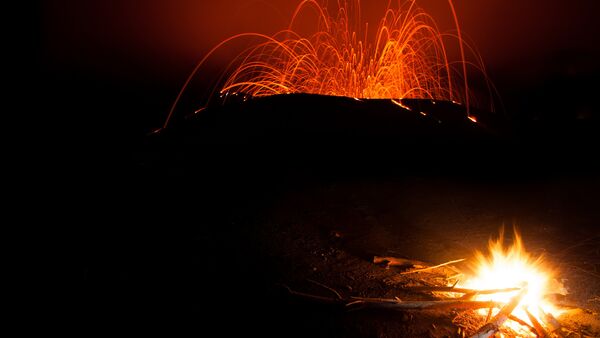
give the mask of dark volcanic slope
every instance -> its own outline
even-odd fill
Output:
[[[194,136],[218,143],[224,141],[229,143],[244,142],[259,142],[281,144],[349,143],[353,145],[361,143],[378,143],[382,146],[386,142],[418,145],[422,143],[445,143],[477,137],[484,136],[482,125],[476,125],[467,118],[464,108],[459,105],[443,101],[407,99],[401,100],[403,107],[383,99],[360,100],[351,98],[301,94],[291,94],[244,100],[236,96],[227,98],[223,104],[214,104],[204,111],[188,117],[185,127],[205,131],[204,136],[198,134]]]
[[[472,174],[503,172],[518,175],[526,173],[573,171],[595,172],[598,167],[593,155],[600,138],[594,121],[511,121],[503,113],[470,112],[477,119],[476,124],[468,118],[464,107],[450,102],[429,100],[407,99],[401,100],[404,108],[395,104],[390,100],[358,100],[351,98],[298,94],[294,95],[281,95],[249,100],[237,96],[229,97],[221,104],[215,104],[203,111],[179,121],[159,135],[162,143],[175,142],[180,147],[191,146],[193,152],[221,152],[220,147],[232,154],[231,158],[258,156],[263,161],[285,162],[299,160],[309,166],[318,162],[320,168],[344,166],[345,170],[355,168],[376,167],[378,171],[387,168],[394,172],[399,169],[432,170],[438,173],[467,170]]]

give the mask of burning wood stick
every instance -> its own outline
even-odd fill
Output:
[[[481,327],[479,329],[471,338],[488,338],[493,336],[500,328],[509,317],[513,311],[519,304],[521,300],[526,293],[528,288],[525,287],[504,306],[502,308],[500,311],[492,320]]]
[[[511,314],[507,317],[511,320],[514,321],[524,327],[525,327],[531,332],[535,334],[537,334],[535,328],[531,326],[531,325],[517,317]]]
[[[458,293],[469,294],[473,294],[477,295],[484,294],[490,294],[510,292],[517,291],[521,290],[521,288],[513,288],[493,289],[481,290],[461,288],[457,288],[450,286],[421,286],[417,287],[411,287],[404,289],[409,291],[426,292],[430,291],[437,292]]]
[[[423,268],[427,266],[426,263],[420,261],[408,259],[394,257],[388,256],[374,256],[373,263],[378,264],[385,264],[386,268],[388,268],[391,266],[409,267],[414,268]]]
[[[432,270],[438,268],[463,261],[467,259],[462,258],[464,259],[459,259],[447,262],[433,266],[429,267],[422,268],[414,270],[402,272],[401,274],[407,274],[421,272]]]
[[[352,298],[357,300],[346,305],[349,306],[361,305],[361,308],[400,310],[400,311],[407,310],[440,309],[452,308],[455,309],[475,309],[493,307],[499,307],[499,303],[491,301],[476,301],[454,300],[432,301],[402,301],[394,299],[379,299],[352,297]]]
[[[525,309],[525,311],[529,319],[532,323],[538,336],[538,337],[543,338],[547,336],[548,334],[544,328],[534,315],[527,309]]]
[[[490,319],[493,311],[493,307],[490,307],[487,314],[485,321],[487,323]]]
[[[541,307],[538,307],[540,313],[541,313],[544,320],[547,325],[550,332],[562,337],[564,336],[561,331],[562,325],[558,321],[550,312],[546,313]]]
[[[360,308],[402,310],[438,309],[446,308],[463,309],[475,309],[491,307],[500,307],[499,303],[491,301],[477,301],[455,300],[429,301],[403,301],[397,298],[376,298],[350,297],[350,299],[339,299],[321,296],[295,291],[285,285],[284,286],[291,295],[321,303],[344,305],[348,307],[356,306],[360,305]]]

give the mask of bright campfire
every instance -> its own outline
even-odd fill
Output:
[[[332,288],[316,281],[311,282],[326,290],[331,296],[326,296],[295,291],[286,286],[289,294],[321,303],[336,304],[350,311],[368,309],[392,311],[418,311],[425,310],[442,311],[453,310],[453,322],[458,328],[458,335],[463,337],[467,335],[474,338],[491,337],[562,337],[564,328],[557,318],[567,310],[558,310],[551,302],[558,295],[565,295],[566,291],[563,285],[555,279],[556,273],[544,260],[542,255],[532,255],[525,250],[521,236],[515,231],[512,245],[504,246],[504,233],[501,229],[498,239],[489,241],[489,252],[485,254],[477,252],[471,264],[471,274],[465,273],[452,265],[467,260],[459,259],[431,266],[424,262],[399,257],[385,256],[374,256],[373,263],[384,266],[387,271],[392,267],[399,269],[395,276],[402,287],[397,290],[403,295],[390,298],[355,296],[346,296]],[[431,299],[413,299],[414,295],[430,294]],[[445,284],[435,283],[443,278]]]
[[[482,309],[477,311],[486,317],[486,322],[496,325],[496,329],[504,325],[519,333],[524,335],[528,333],[527,326],[534,329],[538,335],[544,332],[554,330],[555,317],[559,315],[560,311],[552,305],[545,296],[556,293],[563,293],[564,289],[554,278],[554,271],[544,263],[542,255],[535,257],[526,251],[521,236],[514,230],[514,243],[508,247],[504,246],[503,230],[497,240],[489,240],[489,251],[486,255],[480,252],[476,252],[476,260],[472,267],[473,276],[462,283],[461,287],[477,290],[489,290],[519,288],[515,291],[485,294],[479,294],[474,299],[480,301],[493,301],[503,304],[502,308]],[[484,336],[487,328],[483,328],[478,331]]]

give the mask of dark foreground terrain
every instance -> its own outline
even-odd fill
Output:
[[[163,333],[171,336],[185,331],[201,337],[216,329],[217,335],[365,337],[408,336],[458,336],[454,312],[412,312],[398,313],[350,312],[306,302],[290,296],[285,288],[329,296],[328,291],[311,281],[324,284],[347,296],[421,299],[427,295],[402,294],[401,287],[419,280],[399,278],[397,272],[371,263],[374,255],[403,257],[436,264],[459,258],[472,258],[474,250],[485,250],[489,238],[497,235],[501,225],[519,228],[527,248],[534,254],[545,254],[570,292],[565,301],[589,310],[593,318],[600,309],[600,184],[597,157],[598,126],[592,121],[551,122],[510,121],[500,114],[475,113],[477,124],[467,119],[461,106],[446,102],[403,101],[410,111],[385,100],[360,101],[299,95],[244,101],[238,98],[173,123],[169,128],[137,140],[115,171],[95,173],[82,184],[97,197],[108,191],[111,197],[77,205],[86,216],[75,231],[70,263],[77,299],[71,328],[83,335],[100,332],[115,333]],[[598,327],[590,325],[578,329],[585,335],[599,334]]]

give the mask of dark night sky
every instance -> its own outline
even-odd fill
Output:
[[[232,34],[248,31],[272,33],[285,26],[298,0],[257,1],[239,0],[211,1],[178,0],[172,1],[152,0],[142,1],[80,1],[56,0],[44,2],[42,10],[43,44],[45,65],[50,73],[49,86],[64,86],[82,91],[87,86],[89,90],[84,97],[106,100],[113,91],[121,93],[115,101],[134,105],[140,98],[147,97],[146,106],[142,108],[149,116],[137,113],[135,119],[142,117],[152,122],[165,110],[176,91],[198,59],[211,47]],[[592,78],[599,73],[600,45],[597,38],[600,29],[595,14],[600,12],[600,3],[594,0],[556,1],[533,0],[523,1],[488,0],[454,1],[464,33],[470,37],[480,52],[510,111],[518,113],[531,95],[555,99],[557,94],[590,96],[598,86]],[[434,0],[420,0],[421,6],[435,18],[443,31],[452,30],[452,21],[446,1]],[[363,4],[364,16],[377,18],[385,1],[369,1],[369,6]],[[94,97],[94,91],[106,91],[100,97]],[[541,89],[550,85],[551,90]]]
[[[294,0],[259,1],[231,0],[215,2],[187,0],[165,1],[158,0],[138,1],[80,1],[59,0],[47,2],[44,9],[47,50],[62,61],[80,63],[95,69],[119,73],[112,68],[118,63],[135,61],[159,76],[167,69],[159,70],[161,65],[175,71],[182,69],[199,58],[206,50],[230,35],[241,32],[252,31],[271,33],[285,26],[298,1]],[[600,49],[596,40],[598,25],[595,15],[600,9],[600,4],[594,0],[558,1],[551,2],[540,0],[516,1],[489,0],[485,1],[454,1],[464,32],[472,37],[490,68],[515,69],[534,68],[545,60],[565,51],[584,53],[598,53]],[[421,6],[434,16],[443,31],[453,27],[446,1],[434,0],[420,0]],[[363,11],[368,21],[374,22],[385,1],[368,1],[371,5],[363,5]]]

